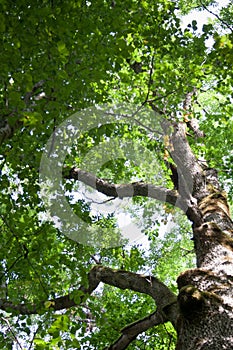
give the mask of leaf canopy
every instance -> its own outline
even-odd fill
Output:
[[[117,337],[121,328],[153,311],[155,307],[152,299],[145,295],[115,289],[109,286],[100,287],[87,301],[81,303],[79,307],[56,312],[51,311],[53,298],[70,293],[77,303],[84,297],[77,292],[79,285],[87,283],[88,270],[98,261],[107,266],[138,272],[155,274],[175,291],[175,279],[181,271],[195,264],[189,232],[189,223],[179,212],[168,205],[160,205],[149,199],[134,197],[126,208],[129,215],[149,238],[150,251],[138,243],[109,249],[85,246],[69,239],[51,222],[45,220],[45,210],[40,196],[39,177],[40,162],[46,143],[54,130],[72,114],[95,105],[125,103],[139,107],[151,100],[161,110],[175,121],[181,120],[185,114],[183,103],[186,94],[197,88],[192,115],[198,119],[206,136],[205,141],[189,136],[191,146],[196,155],[218,169],[222,182],[229,194],[229,199],[232,204],[233,192],[232,177],[233,173],[232,60],[233,37],[231,4],[221,10],[219,19],[212,23],[206,23],[199,34],[195,18],[184,30],[181,25],[181,16],[198,6],[200,10],[216,2],[210,1],[194,2],[161,0],[133,1],[71,1],[33,0],[29,2],[1,0],[0,4],[1,60],[0,93],[1,113],[0,126],[1,130],[9,126],[11,133],[0,135],[1,147],[0,209],[1,241],[0,260],[1,298],[9,300],[16,304],[30,302],[40,308],[40,316],[17,315],[17,311],[10,309],[2,316],[0,335],[0,345],[6,349],[11,349],[13,343],[19,342],[29,350],[32,343],[35,349],[103,349]],[[82,165],[88,153],[86,164],[90,167],[92,158],[95,165],[100,163],[98,147],[107,146],[110,139],[116,138],[120,142],[115,146],[118,158],[110,159],[99,168],[96,175],[113,183],[131,182],[141,180],[172,188],[170,175],[164,165],[164,139],[140,125],[109,123],[82,133],[65,160],[65,167]],[[75,183],[64,179],[63,183],[71,208],[85,222],[94,222],[110,231],[117,225],[114,215],[92,212],[90,203],[82,198],[74,198]],[[164,327],[153,328],[135,340],[129,349],[175,349],[175,336],[172,326],[168,324]],[[127,144],[136,144],[134,151],[137,157],[129,160],[127,156]],[[173,221],[176,216],[179,228],[175,226],[165,234],[167,220]],[[211,38],[214,45],[208,49],[206,41]],[[150,157],[155,152],[156,160]]]

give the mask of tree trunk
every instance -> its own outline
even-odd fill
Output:
[[[177,350],[207,350],[233,349],[233,230],[233,223],[230,216],[226,193],[220,187],[216,169],[210,169],[205,166],[198,167],[198,161],[194,161],[194,167],[188,167],[193,180],[193,185],[192,196],[194,200],[193,208],[196,207],[196,212],[199,213],[200,220],[193,220],[193,237],[197,263],[197,268],[185,271],[179,276],[177,281],[179,290],[178,301],[180,311],[177,322],[177,331],[178,335]],[[188,171],[185,165],[181,165],[181,158],[178,151],[187,144],[181,139],[178,129],[172,139],[174,158],[183,174],[183,180],[187,181],[186,175]],[[193,159],[192,152],[187,152],[187,148],[183,164],[189,164]],[[191,187],[186,184],[186,189]]]
[[[186,271],[179,276],[178,281],[179,293],[178,300],[180,309],[180,313],[177,324],[178,339],[177,350],[200,349],[218,350],[221,349],[233,349],[233,244],[233,240],[213,222],[204,224],[199,228],[194,231],[194,236],[197,254],[197,268]]]

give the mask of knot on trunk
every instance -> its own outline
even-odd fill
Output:
[[[182,287],[179,293],[178,297],[178,301],[181,314],[187,319],[193,319],[199,313],[200,313],[205,305],[205,298],[202,292],[198,290],[195,286],[189,285]]]

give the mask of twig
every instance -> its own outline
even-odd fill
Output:
[[[13,330],[12,329],[12,328],[9,322],[6,318],[2,317],[0,318],[6,323],[8,328],[7,329],[11,334],[14,340],[19,345],[20,349],[24,350],[23,349],[16,336]]]
[[[200,1],[200,2],[203,8],[208,12],[214,16],[223,24],[233,33],[233,30],[231,26],[226,22],[222,19],[221,18],[219,15],[213,12],[209,9],[208,8],[206,5],[205,6],[201,0]]]

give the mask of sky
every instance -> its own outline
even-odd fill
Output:
[[[187,15],[182,18],[183,24],[184,29],[188,24],[192,22],[192,20],[196,20],[198,24],[198,28],[201,29],[203,25],[203,24],[208,23],[208,19],[215,19],[215,16],[210,13],[206,10],[200,11],[193,10]],[[209,10],[215,14],[219,14],[219,12],[221,8],[226,6],[230,1],[231,0],[219,0],[218,2],[218,6],[213,6],[209,7]]]

